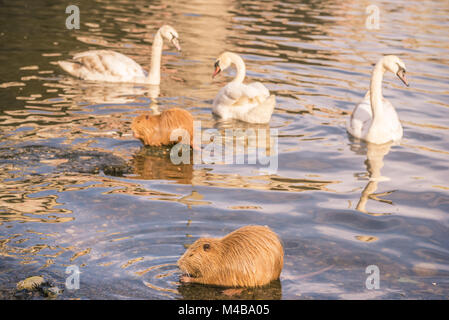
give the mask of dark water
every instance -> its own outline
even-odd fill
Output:
[[[442,299],[449,298],[449,122],[447,114],[449,105],[449,5],[447,1],[375,1],[380,10],[380,29],[371,31],[365,27],[366,7],[372,2],[360,1],[178,1],[84,1],[79,4],[81,21],[80,30],[65,29],[65,4],[51,1],[0,1],[0,298],[14,298],[16,283],[29,276],[42,275],[63,289],[68,265],[80,267],[80,289],[66,290],[58,298],[105,299],[216,299],[227,298],[220,288],[180,284],[176,261],[188,245],[201,236],[219,237],[247,224],[266,224],[282,237],[285,248],[285,264],[280,280],[264,288],[245,290],[238,298],[293,299]],[[156,105],[162,110],[177,106],[191,112],[203,128],[278,129],[278,167],[275,173],[259,171],[260,165],[214,163],[174,165],[164,150],[144,150],[130,132],[132,118]],[[109,48],[125,54],[148,67],[153,34],[164,22],[173,25],[180,34],[182,53],[165,46],[160,92],[156,102],[154,89],[143,85],[107,84],[73,80],[54,63],[86,49]],[[384,94],[396,108],[404,126],[404,136],[400,144],[375,147],[348,138],[344,122],[368,89],[372,66],[382,54],[397,54],[406,64],[411,87],[406,88],[389,73],[384,77]],[[220,124],[211,115],[211,103],[218,90],[230,79],[232,71],[212,82],[213,61],[224,50],[237,52],[246,60],[247,81],[261,81],[277,96],[277,105],[269,126],[252,126],[239,123]],[[368,265],[377,265],[380,271],[380,289],[368,290],[365,285]]]

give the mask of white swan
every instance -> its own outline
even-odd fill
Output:
[[[243,84],[246,72],[245,65],[241,57],[235,53],[227,52],[223,52],[215,62],[215,70],[213,77],[233,64],[236,65],[237,73],[234,79],[219,91],[213,102],[213,112],[224,120],[231,119],[236,119],[251,123],[265,123],[269,122],[275,106],[275,96],[270,94],[267,88],[261,82],[254,82],[247,85]]]
[[[61,68],[72,75],[85,80],[112,82],[123,82],[144,83],[154,85],[160,85],[160,72],[161,58],[163,43],[163,38],[169,40],[177,50],[181,50],[178,40],[178,34],[174,28],[168,25],[164,25],[156,33],[152,46],[152,54],[150,72],[148,73],[137,63],[132,59],[122,54],[108,50],[92,50],[79,53],[73,57],[74,62],[64,61],[58,61]]]
[[[401,139],[403,134],[403,130],[397,114],[394,108],[390,102],[382,97],[382,81],[384,73],[388,70],[396,74],[403,83],[408,86],[407,80],[405,76],[406,70],[405,64],[397,57],[393,55],[388,55],[381,58],[374,67],[371,78],[370,89],[366,94],[363,102],[356,106],[347,124],[347,129],[350,134],[357,138],[376,144],[382,144],[391,141],[397,141]]]

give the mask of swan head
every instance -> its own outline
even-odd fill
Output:
[[[383,66],[386,70],[390,71],[398,76],[398,77],[406,86],[410,86],[406,78],[406,68],[404,62],[396,56],[394,55],[388,55],[383,58]]]
[[[224,52],[218,57],[214,64],[215,70],[212,77],[214,78],[217,75],[222,71],[223,71],[229,67],[230,66],[232,62],[232,57],[231,59],[232,53],[230,52]]]
[[[163,25],[159,30],[160,33],[162,37],[171,42],[174,47],[179,51],[181,51],[181,48],[179,42],[179,36],[176,30],[172,27],[168,25]]]

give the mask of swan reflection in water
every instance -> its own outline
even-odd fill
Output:
[[[160,85],[146,85],[127,83],[106,83],[87,81],[70,78],[63,78],[57,83],[49,83],[48,86],[62,88],[63,92],[60,97],[68,102],[68,112],[72,118],[82,119],[85,128],[91,128],[88,130],[81,128],[80,133],[96,136],[117,136],[127,138],[127,139],[133,136],[130,126],[132,119],[141,114],[148,113],[156,115],[160,113],[158,104],[158,100],[160,95]]]
[[[359,154],[366,153],[366,162],[365,160],[369,181],[363,190],[355,210],[372,215],[388,215],[391,213],[376,213],[368,211],[366,207],[369,199],[392,205],[392,201],[379,198],[381,196],[385,196],[390,194],[394,191],[390,191],[379,193],[375,193],[378,187],[378,182],[391,180],[389,178],[381,175],[381,170],[384,165],[384,158],[389,152],[391,147],[394,143],[391,142],[379,145],[370,143],[364,143],[361,145],[353,144],[350,149]]]
[[[143,98],[151,98],[151,101],[158,98],[160,92],[159,85],[138,84],[130,83],[108,83],[82,80],[69,77],[63,77],[57,82],[49,82],[45,84],[46,87],[60,89],[64,91],[58,96],[64,100],[69,101],[74,105],[124,104],[128,104],[137,102]]]

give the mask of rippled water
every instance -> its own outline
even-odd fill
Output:
[[[282,237],[285,248],[285,265],[279,281],[263,288],[246,290],[235,298],[296,299],[449,298],[449,145],[447,112],[449,105],[449,5],[447,1],[250,1],[213,0],[147,1],[81,1],[81,29],[65,29],[65,4],[5,0],[0,11],[0,267],[0,298],[13,298],[17,281],[40,274],[62,288],[67,277],[66,266],[75,265],[81,269],[79,290],[66,290],[58,298],[225,299],[221,288],[180,284],[176,261],[188,245],[201,236],[219,237],[246,224],[266,224]],[[251,126],[238,123],[219,123],[211,116],[211,103],[218,90],[229,80],[233,70],[212,81],[214,59],[226,49],[241,54],[247,65],[247,81],[261,80],[277,97],[277,105],[268,128],[278,129],[278,171],[273,174],[258,172],[259,165],[203,164],[173,165],[164,150],[145,150],[131,134],[130,123],[135,116],[157,105],[162,111],[175,106],[187,109],[201,122],[202,129],[239,127],[267,130],[268,126]],[[54,63],[86,49],[109,48],[125,54],[148,67],[153,34],[162,23],[172,24],[179,32],[183,51],[179,54],[167,45],[163,57],[161,88],[132,85],[95,83],[72,79]],[[397,54],[406,64],[411,87],[404,87],[391,73],[384,77],[384,94],[397,109],[405,134],[400,144],[377,147],[352,140],[345,131],[345,121],[367,90],[372,67],[382,54]],[[380,29],[365,29],[366,7],[374,2],[380,9]],[[366,266],[375,265],[380,268],[380,290],[366,290]]]

